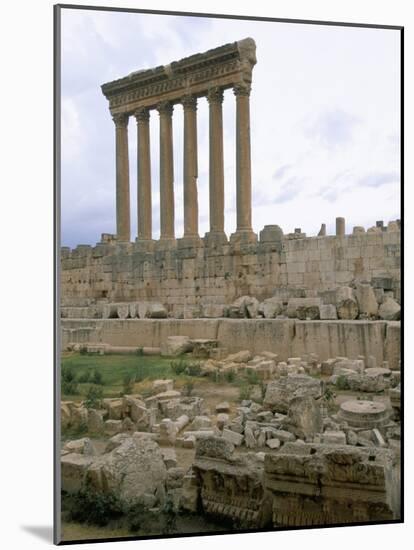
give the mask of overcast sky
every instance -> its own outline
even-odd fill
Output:
[[[345,216],[349,233],[354,225],[372,226],[379,219],[386,221],[399,218],[400,184],[399,162],[400,150],[400,62],[399,31],[297,24],[62,9],[62,174],[61,205],[62,245],[95,244],[103,233],[115,233],[115,131],[106,100],[100,89],[101,84],[124,76],[133,71],[157,66],[249,36],[257,42],[257,64],[254,69],[251,97],[251,122],[253,225],[257,232],[267,224],[279,224],[286,234],[298,226],[309,235],[316,235],[323,221],[329,232],[334,232],[335,216]],[[236,229],[235,135],[235,97],[230,89],[224,95],[225,224],[229,236]],[[198,104],[199,200],[199,223],[201,236],[208,230],[208,103],[203,97]],[[176,237],[183,234],[182,168],[183,115],[181,106],[175,106],[173,118],[176,226]],[[159,116],[153,111],[151,118],[151,140],[154,238],[159,237]],[[131,191],[131,239],[136,238],[136,121],[131,117],[129,125],[130,183]]]

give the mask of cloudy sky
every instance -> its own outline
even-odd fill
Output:
[[[379,219],[386,221],[399,218],[400,90],[399,31],[282,23],[63,9],[62,14],[62,174],[61,205],[62,245],[95,244],[103,232],[115,233],[115,130],[100,85],[140,69],[150,68],[250,36],[256,41],[258,62],[254,69],[251,99],[251,121],[253,225],[257,233],[265,224],[279,224],[286,233],[299,226],[309,235],[315,235],[324,221],[329,232],[334,232],[335,216],[345,216],[349,233],[354,225],[372,226]],[[226,231],[230,235],[236,228],[235,137],[235,98],[229,89],[223,102],[226,221]],[[200,235],[208,230],[208,105],[204,98],[199,100],[198,120]],[[173,116],[176,226],[176,236],[181,238],[183,229],[182,176],[183,113],[181,107],[176,105]],[[151,141],[154,238],[159,237],[159,181],[158,114],[151,115]],[[136,235],[136,122],[131,118],[129,129],[132,241]]]

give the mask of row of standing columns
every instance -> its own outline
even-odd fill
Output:
[[[251,182],[249,86],[243,85],[235,85],[233,90],[236,97],[236,185],[237,207],[237,229],[234,236],[247,239],[255,238],[251,224]],[[224,168],[223,145],[223,117],[222,113],[223,91],[219,86],[208,90],[207,97],[209,105],[209,213],[210,231],[206,236],[220,240],[226,239],[224,228]],[[199,239],[198,220],[198,197],[197,188],[198,166],[197,141],[197,96],[187,95],[180,100],[184,110],[183,178],[184,190],[184,238]],[[172,119],[173,102],[163,101],[156,106],[160,117],[160,240],[175,240],[173,141]],[[137,121],[138,161],[138,241],[152,241],[152,215],[150,133],[149,127],[150,109],[143,107],[133,113]],[[128,114],[113,115],[116,128],[116,199],[117,237],[119,241],[130,241],[130,206],[128,140]]]

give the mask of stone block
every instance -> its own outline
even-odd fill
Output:
[[[240,446],[242,443],[244,439],[243,435],[226,428],[224,428],[222,432],[222,435],[223,439],[236,446]]]

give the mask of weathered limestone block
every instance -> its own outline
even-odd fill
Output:
[[[76,406],[71,409],[71,426],[75,429],[83,429],[87,427],[88,421],[88,411],[85,407],[81,406]]]
[[[218,342],[216,339],[211,339],[202,338],[198,339],[191,339],[192,351],[192,355],[197,358],[207,358],[211,356],[211,352],[217,348]]]
[[[111,436],[115,435],[121,432],[122,432],[123,427],[122,426],[122,421],[120,420],[106,420],[104,424],[104,431],[106,435]]]
[[[83,487],[86,475],[87,468],[93,463],[93,457],[75,453],[69,453],[61,457],[61,486],[62,490],[71,493],[77,492]]]
[[[61,426],[62,429],[65,429],[69,427],[71,423],[71,408],[67,402],[61,402],[60,410]]]
[[[122,398],[116,399],[118,398],[105,398],[102,402],[104,407],[108,414],[109,420],[121,420],[123,416],[124,408],[124,401]]]
[[[283,309],[283,304],[278,298],[269,298],[260,303],[258,307],[258,313],[267,319],[275,318],[278,315],[282,313]]]
[[[71,440],[66,442],[63,447],[63,450],[73,453],[87,455],[91,456],[95,454],[95,450],[91,441],[88,437],[84,437],[76,440]]]
[[[267,385],[265,396],[263,402],[264,406],[275,412],[287,413],[289,408],[290,403],[294,398],[307,396],[315,398],[321,396],[321,385],[320,381],[304,374],[290,374],[287,376],[271,382]]]
[[[160,379],[158,380],[154,380],[152,384],[152,389],[157,393],[173,390],[174,385],[174,381],[171,379]]]
[[[242,296],[234,301],[232,305],[228,307],[229,316],[233,318],[256,318],[258,314],[259,304],[258,300],[256,298],[249,296]]]
[[[117,315],[119,319],[126,319],[129,317],[130,311],[129,304],[127,303],[120,303],[118,304],[117,305]]]
[[[364,315],[368,317],[375,317],[378,313],[378,305],[374,291],[372,287],[369,283],[357,283],[356,288],[355,294],[358,303],[359,313]]]
[[[222,438],[236,446],[240,446],[242,443],[244,439],[243,435],[233,431],[229,429],[224,428],[222,432]]]
[[[322,440],[323,444],[330,445],[346,445],[347,441],[346,434],[342,431],[336,431],[328,430],[323,433]]]
[[[162,500],[165,493],[164,488],[167,472],[161,451],[157,443],[148,438],[138,438],[134,436],[125,439],[122,443],[109,453],[103,455],[95,460],[94,464],[89,467],[86,478],[91,488],[101,492],[112,492],[117,494],[123,503],[131,505],[142,500],[146,494],[155,495],[157,501]]]
[[[233,455],[234,447],[222,438],[214,438],[197,442],[196,458],[193,464],[193,470],[197,478],[201,503],[204,513],[238,521],[242,526],[259,528],[267,525],[270,518],[269,502],[264,492],[262,484],[263,463],[253,452],[237,456]]]
[[[389,321],[399,320],[400,318],[401,307],[394,299],[390,298],[386,298],[382,303],[379,308],[378,315],[379,313],[380,318]]]
[[[174,420],[178,419],[180,416],[184,415],[188,416],[192,420],[196,416],[201,414],[203,399],[199,397],[187,397],[179,399],[170,399],[162,401],[159,401],[159,407],[163,415]]]
[[[187,336],[168,336],[164,344],[161,349],[161,355],[168,356],[172,356],[172,357],[181,355],[192,350],[192,346],[190,338]]]
[[[88,432],[93,433],[99,434],[103,432],[104,428],[103,412],[95,409],[89,409],[88,414]]]
[[[323,422],[320,409],[320,404],[311,396],[305,396],[303,397],[296,397],[290,400],[287,418],[283,421],[283,426],[300,438],[303,439],[310,437],[323,431]]]
[[[388,520],[397,518],[399,514],[398,495],[400,490],[398,473],[395,467],[395,460],[389,451],[372,447],[358,449],[354,447],[310,444],[288,444],[275,454],[267,454],[265,458],[264,487],[272,496],[272,518],[274,527],[287,526],[303,526]]]
[[[225,312],[227,308],[228,307],[224,304],[203,303],[201,307],[201,316],[205,318],[221,318],[225,316]]]
[[[191,423],[189,427],[190,430],[198,431],[204,429],[210,429],[212,425],[212,423],[211,419],[207,416],[199,415],[201,416],[196,416]]]
[[[290,318],[297,318],[306,319],[308,316],[312,319],[319,318],[319,308],[322,303],[321,299],[317,297],[309,297],[307,298],[290,298],[288,303],[287,310],[287,316]]]
[[[320,318],[322,320],[335,320],[338,318],[337,313],[336,307],[332,304],[324,304],[319,306]]]
[[[167,310],[166,309],[162,304],[158,303],[151,303],[148,310],[147,315],[150,319],[160,319],[167,318],[168,314]]]
[[[358,303],[354,295],[353,289],[349,287],[344,286],[337,289],[336,294],[336,305],[338,317],[340,319],[344,319],[349,320],[356,319],[359,313]]]
[[[252,359],[252,353],[248,350],[243,350],[236,353],[227,356],[223,361],[227,363],[246,363]]]

